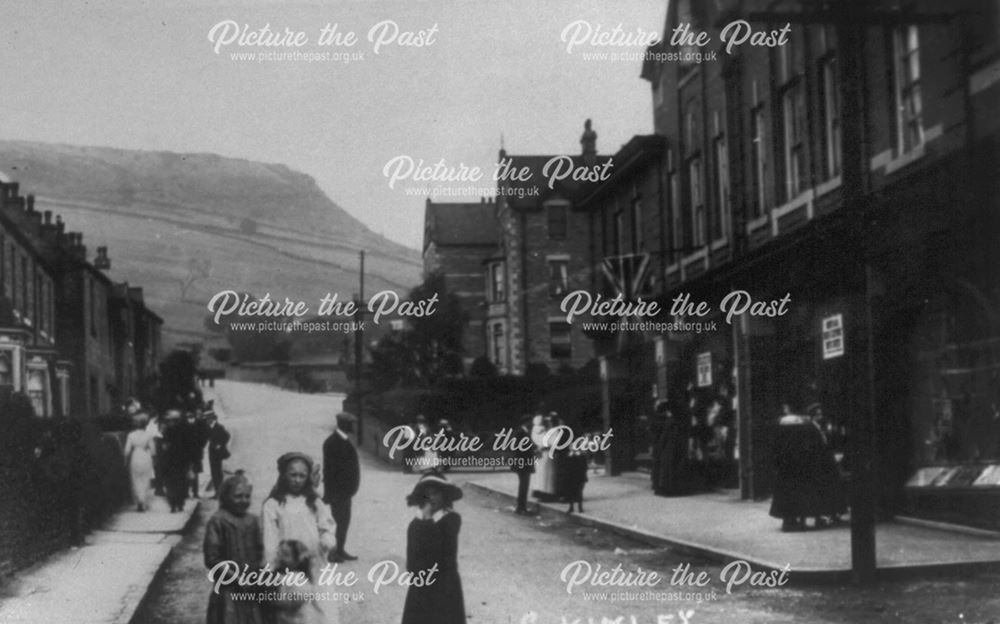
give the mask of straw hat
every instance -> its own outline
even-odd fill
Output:
[[[313,469],[314,462],[312,458],[304,453],[295,451],[291,452],[288,452],[280,456],[277,461],[277,465],[279,472],[284,472],[289,463],[295,460],[300,460],[305,462],[307,466],[307,470],[311,473]]]

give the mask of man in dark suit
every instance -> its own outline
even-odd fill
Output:
[[[216,413],[210,409],[205,415],[208,426],[208,454],[211,478],[211,486],[214,492],[213,498],[218,498],[218,493],[220,489],[223,477],[223,461],[231,456],[228,446],[231,437],[228,431],[219,423]]]
[[[516,441],[511,469],[518,475],[518,488],[517,505],[514,513],[521,515],[528,515],[527,500],[531,475],[535,472],[534,466],[535,458],[535,447],[531,439],[531,432],[532,418],[529,414],[525,414],[520,421],[520,427],[515,431],[513,436]]]
[[[332,515],[336,525],[335,533],[336,549],[330,556],[330,561],[337,562],[356,560],[355,556],[348,554],[344,548],[351,517],[351,509],[352,497],[358,492],[360,480],[360,469],[357,451],[345,432],[353,430],[354,416],[341,412],[337,417],[337,427],[323,444],[323,461],[324,501],[330,505]]]

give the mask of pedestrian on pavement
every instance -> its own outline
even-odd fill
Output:
[[[231,454],[228,447],[231,436],[224,426],[219,423],[217,414],[210,409],[205,415],[208,426],[208,452],[211,480],[209,486],[215,491],[214,498],[218,498],[223,476],[223,461],[229,458]]]
[[[222,562],[233,561],[242,571],[245,565],[251,570],[256,570],[260,565],[263,553],[260,524],[257,516],[248,512],[253,488],[241,470],[223,482],[219,489],[221,508],[208,520],[203,546],[205,565],[210,571]],[[224,585],[210,595],[206,624],[264,624],[264,617],[257,601],[244,596],[241,600],[234,600],[232,592],[254,592],[254,587],[243,587],[236,583]]]
[[[568,513],[573,513],[575,504],[577,512],[582,513],[583,490],[587,481],[588,461],[587,453],[583,450],[572,448],[562,450],[557,463],[560,487],[560,494],[563,500],[569,503]],[[570,439],[574,439],[580,429],[578,424],[563,430]]]
[[[200,498],[200,475],[203,471],[204,467],[203,463],[205,451],[208,440],[208,425],[200,410],[189,411],[186,424],[188,428],[189,444],[191,453],[190,490],[190,496],[195,499]]]
[[[769,514],[773,517],[782,519],[782,531],[800,531],[806,528],[806,518],[825,515],[828,509],[822,471],[825,449],[821,433],[808,417],[794,414],[790,408],[785,408],[787,413],[780,418],[776,428],[772,450],[775,472],[774,492]]]
[[[527,502],[531,477],[535,470],[534,466],[535,460],[535,446],[531,436],[533,420],[531,414],[524,414],[521,419],[519,428],[514,433],[514,454],[511,469],[518,475],[518,493],[515,513],[522,515],[528,515]]]
[[[654,492],[659,495],[668,496],[684,495],[691,491],[692,486],[690,473],[689,446],[690,431],[689,422],[680,403],[661,400],[656,404],[655,411],[663,421],[662,429],[654,450],[654,472],[653,476]]]
[[[415,578],[426,577],[431,569],[436,569],[433,583],[411,584],[408,590],[403,611],[402,624],[463,624],[466,619],[462,586],[457,564],[458,538],[461,526],[461,516],[453,510],[453,503],[462,497],[461,488],[449,482],[439,471],[430,471],[422,476],[407,499],[407,505],[417,507],[417,515],[410,523],[407,533],[407,569]]]
[[[162,466],[162,471],[167,500],[172,513],[182,511],[186,497],[191,454],[187,429],[181,418],[181,412],[177,409],[169,409],[165,415],[164,422],[162,450],[163,455]]]
[[[351,520],[352,498],[357,494],[360,483],[360,469],[358,453],[347,434],[347,430],[353,430],[355,417],[344,412],[337,414],[336,429],[323,443],[323,461],[324,501],[329,504],[331,513],[336,525],[335,537],[336,543],[335,549],[331,556],[331,561],[338,562],[357,560],[356,556],[349,554],[345,549],[347,534]]]
[[[273,615],[273,624],[332,624],[339,621],[336,601],[318,599],[325,593],[320,591],[316,583],[315,571],[317,567],[313,556],[302,542],[295,540],[283,540],[279,545],[277,570],[295,574],[297,581],[294,586],[284,586],[278,589],[276,598],[269,601]]]
[[[148,415],[140,411],[132,415],[133,430],[127,435],[124,448],[124,456],[129,475],[132,495],[137,511],[143,512],[148,509],[152,495],[154,440],[153,435],[147,430],[148,420]]]
[[[146,430],[153,442],[153,464],[154,476],[153,480],[154,494],[162,497],[165,493],[165,486],[163,474],[163,461],[164,457],[163,430],[165,427],[165,422],[162,415],[151,411],[149,423],[147,425]]]
[[[277,461],[278,478],[262,508],[264,562],[273,564],[277,561],[279,544],[283,540],[295,539],[304,543],[311,553],[317,556],[316,562],[325,560],[329,552],[334,550],[334,522],[326,505],[321,505],[312,480],[314,463],[311,457],[301,452],[284,453]]]

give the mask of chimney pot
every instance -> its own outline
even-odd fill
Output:
[[[26,209],[28,213],[34,212],[34,206],[35,198],[33,194],[29,194],[26,198]]]
[[[52,225],[52,211],[46,210],[43,214],[43,223],[47,226]]]
[[[580,141],[582,148],[583,161],[586,166],[593,166],[596,162],[597,149],[596,146],[597,134],[592,128],[592,122],[589,118],[585,120],[584,131],[581,136]]]

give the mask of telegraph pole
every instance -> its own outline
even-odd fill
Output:
[[[359,250],[359,283],[358,310],[356,316],[355,343],[355,389],[358,402],[357,413],[357,429],[358,445],[362,444],[363,422],[363,394],[362,376],[363,372],[364,312],[366,308],[364,296],[364,272],[365,250]]]

